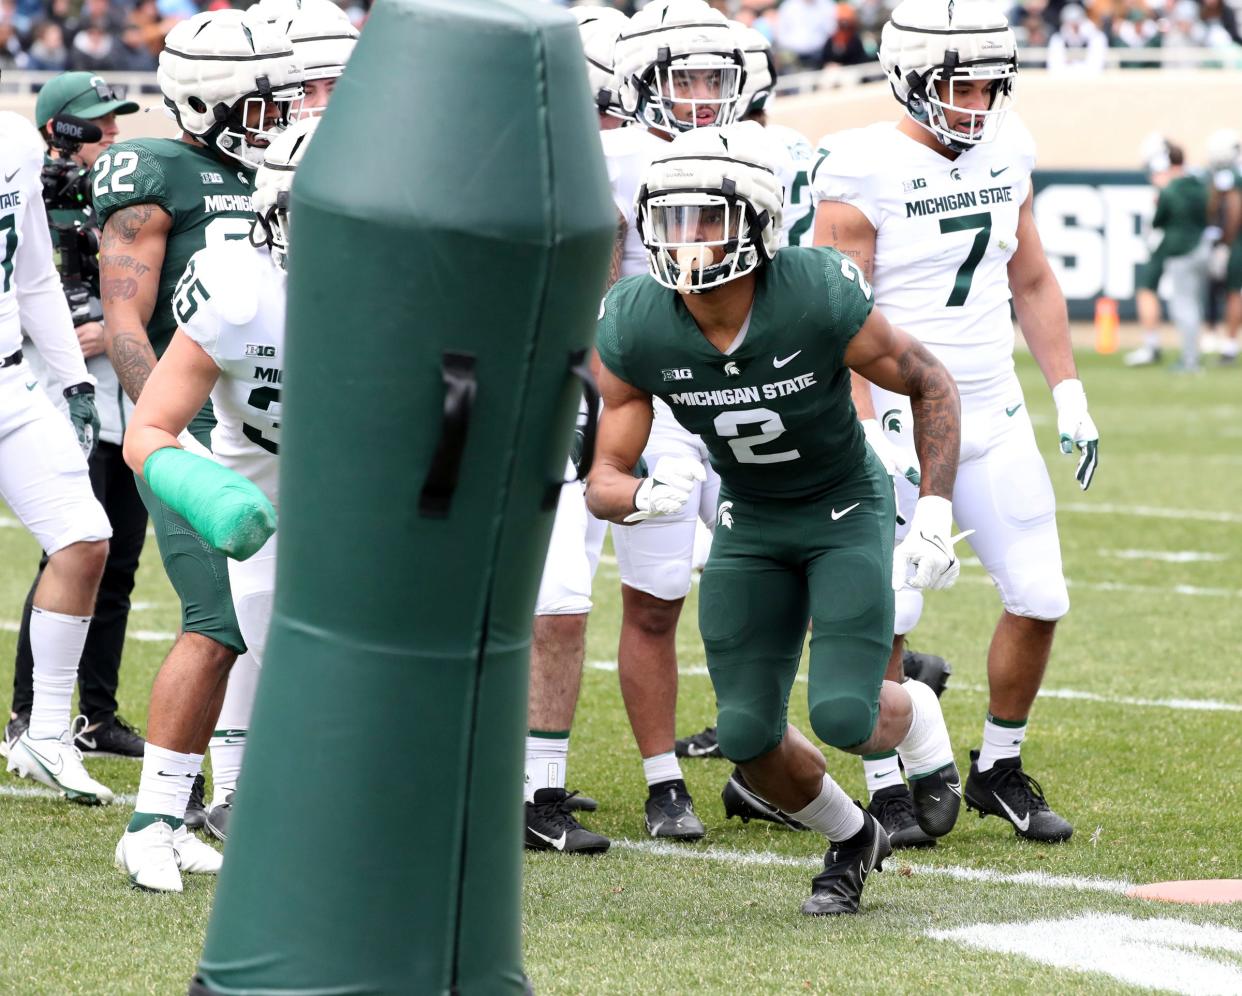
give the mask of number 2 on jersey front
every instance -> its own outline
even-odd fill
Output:
[[[713,425],[718,435],[727,439],[737,461],[746,464],[766,464],[781,463],[801,458],[797,449],[773,453],[756,453],[754,448],[773,442],[785,432],[785,427],[778,413],[766,407],[748,410],[723,412],[714,419]],[[740,428],[747,425],[758,425],[760,430],[757,434],[740,435]]]

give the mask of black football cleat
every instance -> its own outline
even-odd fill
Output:
[[[683,780],[676,779],[651,786],[645,806],[645,819],[647,828],[652,837],[666,839],[690,841],[702,839],[706,834],[706,829],[694,811],[692,799]]]
[[[905,650],[902,657],[903,674],[906,678],[917,680],[931,687],[939,699],[945,689],[952,671],[950,663],[945,659],[935,655]]]
[[[568,809],[572,811],[595,812],[598,808],[598,802],[594,799],[581,794],[576,791],[569,791],[566,800],[566,805]]]
[[[806,830],[805,826],[762,799],[746,782],[739,769],[735,768],[721,793],[726,818],[739,817],[744,824],[753,819],[769,821],[794,831]]]
[[[233,805],[234,792],[229,792],[226,796],[224,802],[219,805],[211,807],[207,814],[205,824],[207,832],[222,842],[226,842],[228,838],[228,831]]]
[[[3,737],[0,741],[0,756],[7,757],[11,748],[29,727],[30,713],[20,713],[11,716],[3,731]]]
[[[562,853],[595,854],[606,852],[610,845],[610,840],[581,826],[574,817],[567,803],[570,794],[564,788],[542,788],[535,791],[533,801],[525,803],[525,847],[530,850],[557,851]]]
[[[716,727],[711,726],[696,734],[675,740],[675,756],[685,758],[724,758],[719,746]]]
[[[930,848],[935,846],[935,838],[924,832],[916,820],[911,792],[904,784],[880,789],[872,797],[867,809],[885,829],[893,849],[912,848]]]
[[[205,779],[201,773],[195,776],[183,821],[185,826],[191,830],[201,830],[206,826],[207,814],[205,803]]]
[[[86,728],[76,731],[73,739],[74,745],[83,755],[110,756],[134,759],[141,759],[144,755],[145,741],[136,729],[119,716],[114,716],[92,729]]]
[[[941,837],[950,832],[957,821],[962,799],[962,788],[959,774],[955,764],[951,763],[928,775],[910,779],[910,784],[915,818],[920,828],[931,837]]]
[[[1073,833],[1072,825],[1052,810],[1047,803],[1040,784],[1023,770],[1020,757],[1000,759],[987,772],[979,772],[977,763],[980,752],[972,750],[970,754],[972,763],[965,789],[965,799],[968,809],[978,810],[981,819],[986,815],[998,816],[1013,824],[1017,836],[1036,841],[1054,843],[1067,841]]]
[[[848,841],[830,848],[825,856],[825,868],[812,881],[812,894],[802,905],[801,912],[812,917],[858,913],[861,895],[867,876],[873,871],[882,871],[882,861],[891,854],[892,848],[885,830],[870,812],[863,810],[864,825],[861,831]]]

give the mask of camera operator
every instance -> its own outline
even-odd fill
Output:
[[[41,178],[57,266],[87,369],[97,380],[96,397],[101,423],[98,447],[89,461],[91,486],[111,522],[113,535],[78,673],[81,711],[88,721],[84,729],[74,728],[74,745],[83,752],[141,758],[145,741],[117,715],[116,691],[134,579],[145,536],[147,514],[120,450],[129,403],[105,354],[99,287],[98,229],[91,203],[90,169],[118,137],[116,116],[139,111],[138,104],[120,98],[98,74],[71,71],[53,78],[41,89],[36,102],[36,124],[48,147]],[[17,649],[12,710],[4,741],[13,741],[27,724],[33,697],[30,622],[33,595],[47,562],[44,556],[24,608]],[[28,359],[50,398],[58,402],[61,389],[31,344],[27,344]]]

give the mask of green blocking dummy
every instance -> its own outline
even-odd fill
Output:
[[[282,401],[280,544],[275,611],[225,860],[193,994],[522,992],[520,917],[523,738],[532,611],[581,390],[575,372],[592,337],[615,224],[576,25],[562,10],[521,0],[379,0],[292,188],[287,349]]]

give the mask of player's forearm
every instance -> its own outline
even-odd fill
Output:
[[[147,381],[155,367],[157,359],[144,327],[136,321],[114,323],[105,321],[106,352],[121,386],[132,401],[137,402]]]
[[[903,358],[901,364],[911,402],[914,441],[921,471],[920,496],[937,496],[951,500],[956,478],[960,449],[960,401],[957,386],[949,372],[920,344],[916,343]]]
[[[624,216],[618,210],[617,215],[617,227],[613,244],[608,277],[605,292],[613,286],[621,277],[621,269],[628,226]]]
[[[1065,380],[1077,377],[1069,330],[1067,307],[1064,296],[1050,270],[1043,278],[1022,290],[1014,289],[1013,300],[1019,326],[1028,345],[1050,388]]]
[[[598,456],[589,476],[586,491],[587,508],[598,518],[620,524],[625,517],[636,511],[635,495],[641,482],[632,475],[600,459]]]

